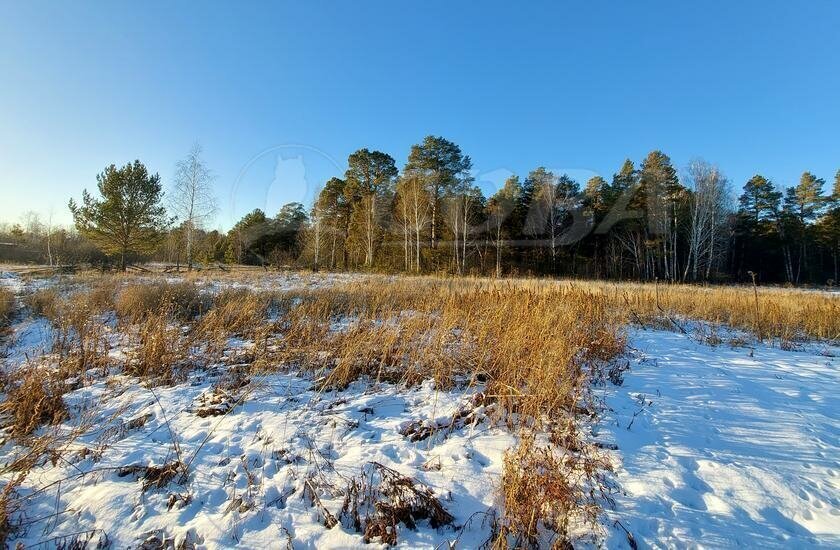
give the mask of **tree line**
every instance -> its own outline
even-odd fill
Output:
[[[497,192],[487,198],[476,184],[471,160],[453,141],[430,135],[412,147],[402,170],[388,153],[362,148],[348,156],[346,173],[326,181],[309,210],[299,203],[286,204],[273,216],[255,208],[225,233],[205,229],[216,210],[212,192],[213,177],[196,146],[177,166],[172,190],[165,194],[158,174],[151,174],[139,160],[121,167],[109,166],[97,177],[98,197],[84,190],[81,202],[69,201],[76,231],[46,231],[38,220],[3,228],[0,241],[21,246],[0,248],[5,257],[25,254],[54,262],[72,252],[74,261],[113,261],[120,267],[138,259],[155,259],[186,266],[216,262],[305,267],[314,269],[497,275],[539,275],[630,280],[687,282],[748,280],[755,274],[761,281],[830,285],[837,281],[840,250],[840,170],[830,184],[810,172],[804,172],[797,185],[783,190],[762,175],[753,175],[738,194],[718,166],[696,159],[679,172],[665,153],[653,150],[637,164],[628,158],[609,180],[597,175],[583,182],[538,166],[522,177],[511,175]]]

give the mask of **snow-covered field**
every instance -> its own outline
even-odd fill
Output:
[[[481,386],[440,390],[430,381],[408,389],[384,383],[358,382],[341,391],[319,391],[312,377],[295,371],[259,375],[239,374],[235,354],[248,352],[249,342],[232,343],[228,359],[209,371],[193,371],[187,381],[170,387],[147,388],[119,373],[64,395],[72,415],[56,429],[55,452],[45,454],[18,490],[22,505],[13,518],[18,527],[8,542],[52,548],[77,540],[93,546],[106,541],[114,547],[174,548],[346,548],[369,547],[354,527],[344,496],[354,483],[385,479],[394,470],[438,500],[454,521],[437,529],[424,519],[414,530],[401,527],[397,545],[407,548],[477,548],[489,538],[492,519],[499,506],[498,488],[505,453],[517,440],[504,426],[492,425],[474,399]],[[602,532],[575,545],[620,548],[840,547],[840,375],[836,348],[812,343],[797,352],[754,342],[745,347],[711,346],[681,333],[631,328],[621,378],[592,388],[606,406],[602,417],[590,427],[592,440],[618,447],[610,452],[615,465],[613,503],[603,503]],[[52,334],[48,321],[20,316],[5,336],[5,372],[48,349]],[[321,288],[352,276],[340,275],[311,279],[298,275],[271,275],[256,285],[264,289]],[[0,283],[20,294],[51,283],[3,274]],[[159,469],[179,461],[189,466],[189,480],[182,480],[180,470],[158,486]],[[9,464],[25,450],[9,438],[0,449],[0,463]],[[411,437],[427,428],[437,429],[430,437]],[[14,473],[5,472],[0,480],[5,484]]]
[[[785,351],[765,345],[733,348],[698,343],[679,333],[633,329],[630,334],[630,370],[624,374],[624,385],[606,387],[606,402],[612,410],[601,424],[619,447],[617,479],[622,489],[607,523],[619,520],[642,547],[683,548],[778,548],[840,547],[840,363],[836,356],[840,349],[810,346],[808,351]],[[609,547],[626,546],[621,527],[610,530]]]

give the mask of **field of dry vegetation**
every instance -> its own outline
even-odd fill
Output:
[[[93,273],[30,282],[17,292],[0,289],[0,317],[9,354],[3,371],[1,412],[5,462],[0,473],[0,540],[52,541],[69,546],[108,539],[108,533],[81,532],[58,539],[39,537],[31,503],[75,479],[111,468],[115,475],[138,478],[141,493],[164,492],[170,509],[194,499],[205,479],[197,456],[214,431],[210,429],[203,440],[185,442],[166,418],[182,411],[164,411],[162,431],[170,432],[166,462],[101,466],[98,461],[119,438],[91,436],[102,419],[73,397],[88,388],[146,387],[155,401],[162,388],[187,388],[198,379],[209,381],[208,389],[188,411],[196,418],[226,418],[258,399],[261,379],[290,372],[307,380],[318,399],[335,396],[337,402],[364,388],[393,387],[397,393],[431,383],[441,396],[469,395],[445,420],[420,418],[402,424],[396,437],[408,443],[445,439],[454,429],[479,425],[507,431],[516,443],[504,452],[493,512],[486,513],[486,548],[564,546],[581,537],[597,537],[600,509],[610,502],[610,459],[586,430],[603,408],[590,389],[619,374],[628,324],[682,331],[710,344],[744,345],[755,338],[788,347],[807,340],[840,340],[840,301],[824,293],[774,289],[418,277],[294,275],[299,284],[282,286],[264,274],[193,274],[180,277],[99,275]],[[365,541],[398,544],[405,530],[424,520],[436,528],[451,525],[454,540],[460,528],[441,495],[415,478],[378,462],[364,463],[359,477],[325,476],[317,458],[301,457],[312,469],[289,489],[316,511],[323,526],[360,534]],[[49,340],[39,353],[16,353],[11,324],[40,319],[49,325]],[[115,409],[109,418],[118,419],[122,430],[142,429],[146,419]],[[66,478],[45,476],[42,472],[54,465],[69,465]],[[178,542],[185,548],[196,542],[188,537]],[[247,514],[240,494],[240,515]],[[59,505],[62,495],[50,496]]]

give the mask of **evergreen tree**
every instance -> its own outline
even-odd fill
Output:
[[[234,261],[230,263],[256,263],[262,265],[266,263],[269,250],[269,235],[271,231],[271,223],[263,210],[257,208],[247,214],[234,225],[229,234],[232,239],[230,256]]]
[[[606,180],[600,176],[591,177],[587,182],[584,189],[584,205],[592,215],[594,221],[593,226],[599,223],[609,209],[611,204],[611,190],[610,186]]]
[[[647,232],[646,243],[651,254],[646,255],[646,273],[647,279],[657,275],[658,270],[652,259],[657,258],[664,278],[676,280],[678,274],[677,225],[677,214],[678,202],[682,190],[675,170],[672,165],[669,157],[660,151],[656,150],[649,153],[641,165],[639,173],[639,191],[635,196],[638,205],[644,211],[647,221]]]
[[[616,197],[625,192],[634,188],[638,182],[638,174],[633,163],[630,159],[626,159],[617,173],[613,177],[611,187],[612,194]]]
[[[343,269],[348,267],[348,261],[346,244],[349,228],[351,205],[345,193],[346,183],[343,179],[333,177],[326,182],[316,202],[316,206],[319,210],[325,226],[323,229],[329,249],[329,267],[334,268],[337,264],[337,256],[340,249]]]
[[[642,194],[637,192],[639,184],[639,175],[631,159],[626,159],[618,172],[613,175],[612,181],[607,192],[603,194],[605,203],[609,205],[607,213],[596,229],[599,234],[607,233],[614,229],[625,231],[630,227],[638,232],[641,222],[636,220],[644,220],[645,198]],[[641,204],[638,203],[637,195],[641,198]]]
[[[425,180],[429,183],[429,193],[431,197],[431,229],[430,240],[432,248],[436,248],[440,232],[439,225],[441,221],[439,214],[441,200],[449,194],[460,178],[469,173],[472,167],[470,158],[464,155],[456,144],[442,137],[430,135],[426,137],[422,143],[412,146],[405,169],[406,172],[417,172],[425,176]]]
[[[161,201],[164,195],[158,174],[150,175],[141,161],[137,160],[120,168],[112,164],[97,176],[97,185],[101,198],[95,198],[84,189],[81,205],[71,199],[69,203],[75,225],[80,234],[89,239],[106,254],[119,256],[120,266],[125,271],[129,255],[137,253],[149,253],[160,243],[170,222]]]
[[[783,249],[780,235],[784,228],[781,217],[781,206],[782,193],[776,190],[773,182],[760,175],[756,174],[745,183],[739,202],[733,234],[733,270],[737,278],[745,278],[748,270],[763,275],[768,273],[768,264],[778,264],[780,254],[787,274],[787,251]]]
[[[600,276],[602,268],[604,243],[607,238],[603,233],[607,232],[600,226],[614,204],[612,187],[602,176],[594,176],[587,181],[583,191],[581,204],[589,233],[583,244],[591,253],[593,272],[596,277]]]
[[[840,169],[836,172],[831,199],[835,204],[835,206],[840,206]]]
[[[348,156],[348,168],[345,174],[345,195],[351,205],[351,237],[363,250],[365,258],[364,264],[369,267],[373,265],[375,250],[383,229],[383,216],[391,197],[398,172],[393,158],[385,153],[361,149]]]
[[[798,185],[788,189],[785,198],[785,209],[796,217],[803,224],[809,221],[813,221],[820,212],[822,207],[825,203],[825,199],[822,194],[825,181],[815,176],[809,172],[804,172],[801,177]]]
[[[301,235],[309,218],[304,207],[300,202],[293,202],[283,205],[275,217],[271,234],[271,254],[274,259],[274,263],[294,261],[298,257],[301,247]]]
[[[787,189],[785,196],[781,227],[786,263],[786,268],[789,282],[800,282],[802,270],[809,271],[811,266],[809,259],[810,244],[815,236],[810,225],[820,213],[825,203],[825,197],[822,196],[824,181],[809,172],[803,172],[798,185]],[[794,262],[793,245],[797,245],[797,251]]]
[[[739,199],[740,212],[747,215],[755,222],[774,217],[778,214],[782,193],[774,189],[773,183],[760,175],[755,175],[745,184],[743,193]]]

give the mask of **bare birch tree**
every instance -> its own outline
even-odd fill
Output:
[[[193,249],[195,232],[200,229],[213,218],[217,210],[215,197],[212,188],[214,177],[201,158],[202,149],[200,145],[196,143],[184,159],[177,162],[171,204],[173,212],[181,222],[184,230],[186,245],[186,257],[188,269],[192,270],[193,262]]]
[[[424,235],[430,223],[431,197],[428,191],[428,185],[423,174],[419,171],[413,170],[406,170],[398,182],[397,189],[400,199],[401,216],[406,218],[409,234],[407,247],[409,255],[408,270],[417,272],[421,271],[421,251]]]
[[[689,212],[688,257],[683,274],[683,281],[687,278],[690,269],[692,280],[697,280],[702,272],[703,278],[708,278],[723,249],[722,239],[725,235],[721,226],[726,220],[729,206],[728,201],[729,192],[727,180],[717,167],[699,159],[691,162],[686,171],[687,183],[692,192],[689,198]]]

